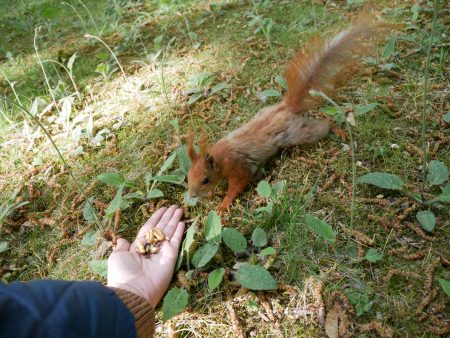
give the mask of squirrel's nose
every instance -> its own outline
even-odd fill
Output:
[[[198,197],[197,194],[193,193],[190,193],[188,194],[190,198],[197,198]]]

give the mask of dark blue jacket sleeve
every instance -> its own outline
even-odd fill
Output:
[[[136,338],[135,319],[133,315],[112,290],[96,282],[75,282],[42,280],[28,282],[14,282],[7,285],[0,283],[0,338],[50,337],[54,338],[59,337],[70,338],[81,337],[112,338],[116,337],[125,338]]]

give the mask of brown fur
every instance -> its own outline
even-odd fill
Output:
[[[222,177],[228,180],[228,192],[222,203],[217,208],[220,213],[230,208],[232,202],[247,186],[251,181],[258,168],[281,148],[302,144],[316,142],[327,135],[330,131],[345,139],[346,133],[335,126],[331,121],[325,120],[307,119],[300,114],[319,105],[321,101],[309,95],[311,89],[322,91],[329,95],[333,95],[339,85],[348,79],[349,69],[354,69],[355,55],[361,54],[357,39],[370,33],[375,27],[373,19],[366,14],[361,14],[353,26],[337,35],[334,39],[324,42],[317,38],[310,43],[308,48],[297,53],[289,63],[285,75],[289,87],[283,101],[275,105],[264,108],[258,112],[252,120],[238,129],[231,132],[209,148],[203,134],[200,144],[200,154],[196,153],[193,147],[193,136],[189,138],[188,152],[193,163],[188,175],[189,196],[203,196],[212,191]]]

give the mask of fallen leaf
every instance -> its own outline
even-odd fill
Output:
[[[347,121],[351,126],[355,127],[356,125],[354,114],[350,112],[347,117]]]
[[[338,338],[339,336],[338,331],[339,333],[339,320],[338,307],[337,309],[338,303],[336,302],[333,307],[329,312],[327,315],[325,322],[325,330],[329,338]]]

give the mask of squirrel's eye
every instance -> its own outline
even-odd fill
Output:
[[[204,179],[203,177],[202,184],[205,185],[209,183],[209,178],[205,177]]]

